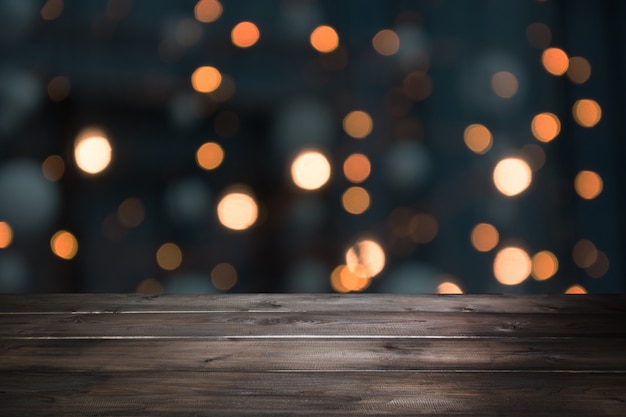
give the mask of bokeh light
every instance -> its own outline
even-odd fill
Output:
[[[228,263],[219,263],[212,269],[210,275],[212,284],[218,289],[223,291],[227,291],[233,288],[237,282],[237,272],[234,266]]]
[[[54,20],[60,17],[63,11],[64,7],[64,0],[46,0],[46,1],[40,11],[42,19],[49,21]]]
[[[566,73],[567,77],[575,84],[583,84],[590,78],[591,74],[591,66],[587,59],[580,57],[571,57],[569,60],[569,66]]]
[[[535,280],[539,281],[543,281],[548,279],[552,277],[556,274],[558,270],[559,264],[557,257],[550,251],[545,250],[537,253],[532,257],[532,275]]]
[[[136,287],[135,292],[139,294],[160,294],[164,292],[164,288],[162,284],[157,280],[153,278],[148,278],[141,281]]]
[[[355,153],[348,156],[344,162],[343,167],[343,171],[346,178],[351,182],[356,183],[360,183],[364,181],[369,177],[371,170],[371,164],[367,156],[363,154]]]
[[[192,86],[197,92],[204,93],[210,93],[218,89],[222,81],[222,75],[217,68],[210,66],[201,66],[192,73],[191,80]]]
[[[296,156],[291,165],[291,177],[295,185],[305,190],[315,190],[320,188],[326,184],[330,178],[331,172],[330,164],[325,155],[317,151],[305,151]]]
[[[47,157],[42,164],[42,171],[45,178],[50,181],[54,182],[60,180],[64,174],[65,170],[65,163],[62,157],[58,155],[52,155]]]
[[[79,134],[75,142],[74,149],[74,156],[77,166],[84,172],[90,174],[97,174],[105,170],[110,164],[112,157],[112,149],[111,144],[103,132],[95,129],[88,129]]]
[[[215,21],[221,16],[223,9],[221,3],[217,0],[199,0],[194,8],[194,12],[195,18],[199,21],[203,23],[210,23]]]
[[[517,77],[513,73],[506,71],[501,71],[494,74],[491,79],[491,87],[494,93],[499,97],[507,99],[513,97],[517,92],[519,88],[519,83]]]
[[[540,49],[544,49],[548,47],[551,43],[552,39],[552,34],[550,29],[545,23],[539,22],[535,22],[528,25],[526,31],[526,36],[529,44],[535,48]]]
[[[247,229],[252,226],[256,222],[258,215],[258,207],[256,202],[249,192],[243,190],[238,192],[232,192],[228,193],[222,197],[217,206],[217,212],[220,223],[227,228],[238,231]]]
[[[365,239],[359,241],[347,250],[346,255],[346,264],[350,272],[361,277],[372,278],[379,274],[384,268],[386,259],[385,254],[381,246],[373,240]]]
[[[169,242],[164,244],[159,247],[156,253],[156,257],[157,263],[162,269],[169,271],[175,270],[181,265],[182,261],[182,252],[179,246],[174,243]]]
[[[143,222],[145,215],[145,206],[139,198],[130,197],[123,201],[118,208],[117,213],[117,217],[120,224],[121,225],[127,228],[133,228],[139,226]]]
[[[542,55],[542,63],[547,72],[553,75],[559,76],[564,74],[567,70],[569,65],[569,57],[561,48],[552,47],[545,50]]]
[[[471,124],[464,130],[464,141],[467,147],[473,152],[477,154],[484,154],[492,147],[492,135],[488,128],[481,124]]]
[[[47,92],[49,97],[51,101],[55,102],[59,102],[67,98],[70,92],[71,86],[70,79],[65,76],[54,76],[49,82],[47,88]]]
[[[310,42],[314,49],[320,52],[324,53],[328,53],[334,51],[339,45],[339,37],[336,31],[331,27],[326,25],[322,25],[314,29],[310,36]]]
[[[461,288],[456,284],[451,282],[443,282],[437,286],[437,294],[463,294],[463,292]]]
[[[549,142],[556,138],[556,136],[560,133],[561,125],[559,118],[553,113],[546,112],[535,115],[531,123],[531,131],[536,139],[542,142]]]
[[[372,40],[372,44],[376,52],[384,56],[390,56],[395,54],[398,52],[400,45],[400,40],[397,34],[392,30],[388,29],[384,29],[376,33]]]
[[[73,234],[65,230],[60,230],[55,233],[52,237],[50,241],[51,248],[53,253],[57,256],[63,259],[68,260],[74,258],[78,251],[78,244],[77,240]]]
[[[3,249],[8,247],[11,243],[13,239],[13,233],[12,229],[8,223],[4,221],[0,221],[0,249]]]
[[[413,71],[404,78],[402,85],[402,92],[409,98],[416,101],[422,101],[429,97],[433,89],[432,81],[429,75],[424,71]]]
[[[497,163],[493,173],[493,180],[496,187],[503,195],[511,197],[520,194],[528,188],[532,181],[532,172],[528,164],[523,160],[519,158],[506,158]]]
[[[370,196],[368,192],[364,188],[360,187],[350,187],[343,193],[341,199],[343,208],[349,213],[357,215],[361,214],[367,210],[370,205]]]
[[[478,223],[472,230],[470,235],[470,239],[473,247],[478,251],[482,252],[486,252],[490,251],[496,247],[499,242],[499,234],[497,230],[493,225],[486,223]]]
[[[598,250],[595,262],[585,269],[588,275],[593,278],[600,278],[605,275],[608,271],[610,262],[608,257],[602,250]]]
[[[423,244],[429,243],[437,236],[439,229],[439,223],[433,215],[426,213],[416,213],[411,219],[409,223],[409,231],[411,240],[416,243]]]
[[[223,161],[224,157],[224,152],[222,148],[218,143],[212,142],[208,142],[201,145],[196,152],[196,161],[198,166],[206,170],[212,170],[220,166]]]
[[[565,292],[565,294],[576,294],[580,295],[583,294],[587,294],[587,290],[583,287],[580,285],[571,285]]]
[[[343,285],[341,277],[341,274],[344,268],[347,269],[347,265],[339,265],[333,270],[330,276],[330,280],[331,286],[335,292],[344,293],[348,293],[350,290]]]
[[[593,171],[587,170],[582,170],[575,176],[574,185],[576,192],[581,198],[589,200],[593,199],[600,195],[603,189],[603,181],[599,174]]]
[[[596,125],[600,120],[602,116],[602,111],[600,106],[595,100],[589,99],[580,99],[574,103],[572,111],[575,121],[581,126],[590,128]]]
[[[257,26],[253,22],[245,21],[239,23],[232,29],[231,34],[231,39],[233,44],[241,48],[247,48],[252,46],[257,43],[260,37],[260,32]]]
[[[590,267],[597,261],[598,257],[598,251],[594,243],[586,239],[580,239],[574,246],[572,252],[572,256],[575,264],[579,267],[584,269]]]
[[[500,250],[495,257],[493,265],[493,271],[496,278],[501,284],[508,285],[518,285],[528,278],[531,273],[532,263],[528,253],[519,247],[507,247]]]
[[[373,128],[373,122],[371,116],[367,112],[359,110],[355,110],[346,115],[343,120],[343,129],[348,135],[354,138],[361,139],[367,137],[371,132]]]

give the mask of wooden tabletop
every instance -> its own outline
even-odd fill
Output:
[[[462,295],[458,296],[410,295],[297,295],[259,294],[251,295],[159,296],[123,295],[0,295],[0,416],[373,416],[626,416],[626,295]]]

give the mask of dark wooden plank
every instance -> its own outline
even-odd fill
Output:
[[[258,313],[174,313],[152,314],[141,313],[131,314],[90,314],[0,315],[0,339],[17,338],[149,338],[218,337],[246,338],[261,337],[303,338],[326,337],[348,338],[391,337],[443,338],[496,337],[626,337],[626,327],[622,316],[613,314],[569,314],[565,315],[543,314],[434,313],[428,312],[362,312],[358,314],[320,313]]]
[[[522,339],[469,339],[465,340],[389,339],[382,340],[372,339],[347,340],[335,339],[284,340],[266,339],[244,340],[38,340],[0,341],[0,372],[46,370],[84,372],[102,371],[113,372],[146,371],[220,371],[224,372],[301,370],[322,371],[355,370],[478,370],[486,371],[518,370],[626,372],[626,339],[576,339],[542,340],[526,338]]]
[[[316,416],[325,415],[346,416],[383,415],[406,416],[533,416],[626,416],[626,374],[553,373],[548,379],[544,373],[528,372],[493,373],[389,372],[378,372],[285,372],[281,373],[165,372],[76,373],[8,372],[0,374],[0,405],[3,415],[26,416],[225,416]]]
[[[373,312],[462,312],[584,314],[626,314],[626,295],[439,295],[360,294],[256,294],[198,295],[170,295],[152,296],[132,294],[125,295],[117,294],[96,295],[92,294],[41,294],[37,295],[0,295],[0,314],[27,313],[38,314],[72,312],[84,314],[151,312],[155,313],[178,312],[334,312],[344,313],[360,311]]]

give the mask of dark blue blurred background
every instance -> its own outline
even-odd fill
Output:
[[[541,292],[624,292],[624,161],[626,45],[626,3],[618,1],[452,0],[327,1],[319,0],[159,1],[137,0],[3,0],[0,11],[0,292],[403,292]],[[311,159],[292,165],[304,151]],[[331,167],[326,181],[324,161]]]

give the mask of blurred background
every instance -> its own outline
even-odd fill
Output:
[[[625,1],[452,0],[178,0],[2,0],[0,12],[0,292],[119,292],[164,293],[279,292],[485,293],[614,293],[626,290],[623,268],[625,226],[624,161],[626,44]]]

